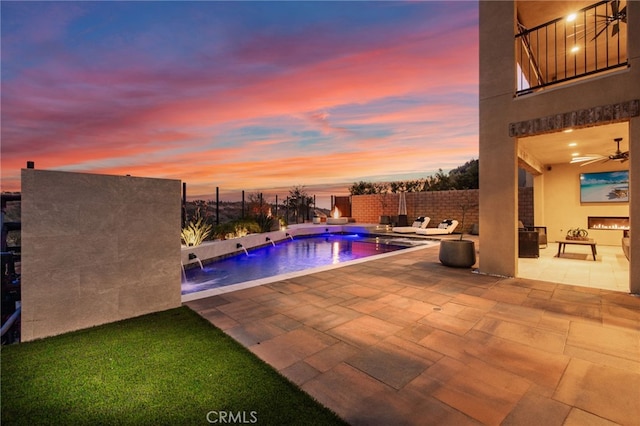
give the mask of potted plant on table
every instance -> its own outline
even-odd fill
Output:
[[[461,228],[460,239],[445,240],[441,240],[439,255],[439,260],[443,265],[448,266],[462,268],[469,268],[476,263],[476,259],[475,242],[471,240],[464,240],[464,223],[466,211],[472,206],[469,201],[468,194],[465,197],[464,203],[460,206],[462,211]]]

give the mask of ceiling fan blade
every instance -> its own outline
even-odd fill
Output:
[[[594,160],[600,160],[606,157],[600,155],[586,154],[588,155],[578,157],[574,157],[570,162],[571,164]]]
[[[608,161],[608,158],[604,157],[602,157],[600,158],[594,159],[583,163],[580,165],[581,167],[598,162],[602,161],[604,162]]]
[[[615,16],[618,14],[619,4],[619,0],[612,0],[611,3],[612,15]]]
[[[571,38],[574,37],[578,38],[583,36],[583,34],[586,34],[587,30],[585,29],[577,29],[576,31],[572,33],[567,35],[567,38]]]
[[[612,33],[612,37],[613,37],[618,34],[619,30],[619,23],[616,22],[613,26]]]
[[[628,151],[626,152],[620,153],[616,159],[621,160],[621,162],[624,162],[628,160],[629,158],[629,153]]]
[[[599,30],[596,34],[592,40],[593,41],[597,39],[599,35],[603,33],[608,27],[610,22],[607,22],[602,29]]]
[[[621,17],[620,20],[625,23],[627,22],[627,17],[626,13],[627,7],[625,6],[620,12]]]

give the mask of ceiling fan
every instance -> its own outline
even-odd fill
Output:
[[[619,32],[620,26],[620,22],[627,23],[627,9],[626,5],[620,10],[620,0],[610,0],[611,10],[611,15],[597,15],[595,16],[604,20],[599,25],[605,24],[595,35],[594,40],[598,38],[601,34],[607,30],[610,25],[612,25],[612,31],[611,35],[612,37],[616,36]]]
[[[589,154],[584,156],[578,157],[573,158],[570,163],[582,163],[581,166],[583,166],[597,162],[605,162],[610,160],[615,161],[626,162],[629,158],[629,151],[622,152],[620,149],[620,143],[623,138],[615,138],[614,141],[617,145],[617,148],[614,154],[609,155]]]

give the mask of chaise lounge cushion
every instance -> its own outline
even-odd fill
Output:
[[[452,220],[448,219],[441,222],[436,228],[432,228],[418,229],[415,233],[422,235],[443,235],[450,234],[454,231],[457,226],[459,222],[456,220]]]
[[[412,226],[397,227],[393,227],[392,230],[393,232],[402,233],[415,233],[419,229],[425,229],[430,221],[430,217],[419,217],[413,222]]]

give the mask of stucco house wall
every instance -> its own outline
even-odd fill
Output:
[[[619,104],[640,99],[640,2],[628,2],[628,68],[541,91],[527,96],[514,97],[516,66],[514,40],[517,2],[509,1],[502,2],[480,1],[480,172],[480,212],[481,246],[484,253],[480,261],[480,272],[511,276],[517,276],[517,233],[514,228],[517,221],[517,192],[518,138],[509,135],[510,124],[602,106]],[[627,165],[630,171],[630,201],[628,205],[631,231],[640,227],[640,197],[633,197],[635,187],[640,181],[640,116],[628,118],[630,159]],[[640,238],[631,238],[630,290],[635,293],[640,293],[640,261],[633,262],[633,253],[640,253]],[[536,177],[534,185],[544,185],[544,189],[534,189],[534,194],[549,194],[554,192],[553,178],[543,173],[540,177]],[[545,214],[546,203],[540,210],[536,209],[536,216]],[[512,233],[497,233],[501,228],[514,229]]]
[[[180,306],[180,181],[169,180],[22,169],[22,283],[22,341],[32,340]]]
[[[548,241],[555,241],[565,237],[568,229],[579,227],[589,230],[589,237],[597,240],[598,246],[605,245],[621,247],[622,230],[608,230],[588,229],[587,218],[590,216],[629,217],[629,208],[628,203],[580,203],[580,196],[579,175],[583,170],[570,164],[558,164],[553,166],[552,170],[545,173],[545,185],[553,190],[544,192],[544,222],[547,227]],[[626,170],[626,165],[615,162],[598,165],[589,168],[588,172],[594,172],[620,170]]]

